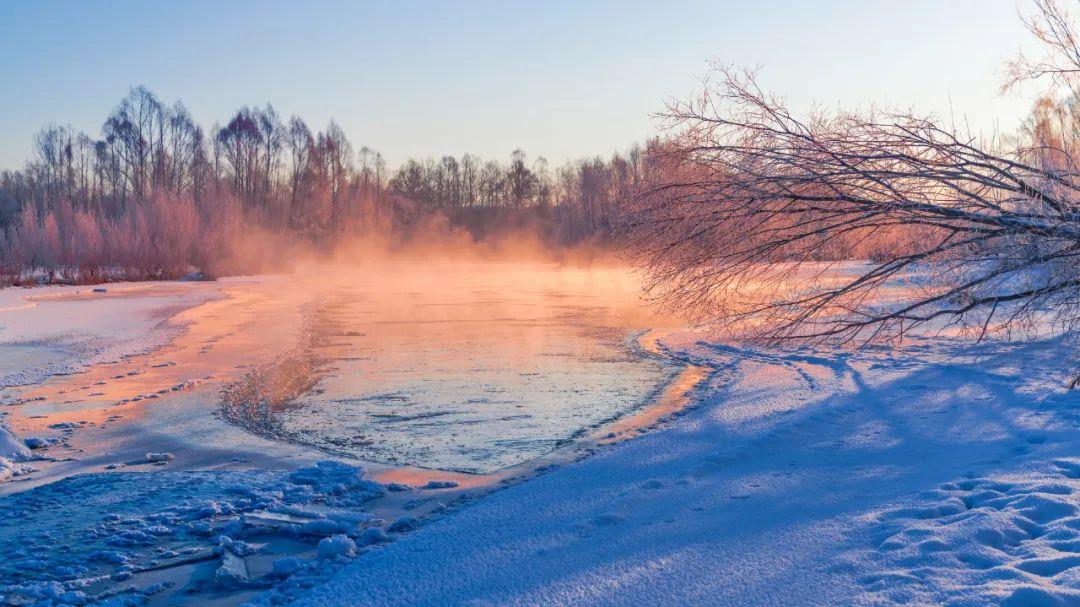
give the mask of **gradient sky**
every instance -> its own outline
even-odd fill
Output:
[[[272,103],[283,117],[298,113],[317,129],[335,117],[354,144],[380,149],[392,166],[407,158],[471,152],[487,158],[506,158],[516,146],[554,162],[621,149],[654,133],[653,113],[670,97],[685,97],[695,91],[710,59],[760,68],[763,88],[786,95],[795,106],[891,104],[964,120],[979,131],[1012,130],[1030,107],[1034,89],[999,97],[1002,65],[1028,41],[1014,0],[817,0],[662,1],[439,2],[206,2],[68,2],[7,0],[0,4],[0,70],[5,86],[0,96],[0,168],[22,168],[36,130],[48,123],[69,124],[96,137],[104,118],[132,85],[145,84],[167,103],[182,98],[202,126],[225,120],[240,106]]]

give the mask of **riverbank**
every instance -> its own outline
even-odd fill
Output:
[[[686,353],[719,369],[699,393],[699,406],[661,430],[601,452],[584,461],[498,493],[362,559],[299,600],[298,605],[620,605],[627,604],[798,605],[846,604],[1067,605],[1080,601],[1080,538],[1078,394],[1061,389],[1068,377],[1061,365],[1071,347],[1060,339],[1026,344],[974,344],[945,338],[916,338],[897,349],[871,349],[857,353],[803,350],[763,350],[693,342]]]
[[[220,390],[311,337],[311,307],[303,297],[281,295],[284,288],[273,276],[256,279],[224,279],[217,283],[115,285],[104,290],[63,287],[19,291],[20,298],[6,303],[3,347],[12,348],[14,369],[3,393],[6,420],[24,442],[18,475],[0,486],[0,511],[7,514],[0,542],[12,556],[3,571],[6,597],[59,601],[60,588],[73,600],[136,600],[149,604],[236,604],[255,597],[297,596],[296,587],[326,578],[356,554],[319,558],[319,538],[342,533],[353,536],[356,552],[364,552],[501,489],[550,472],[666,422],[689,402],[687,394],[706,374],[658,349],[654,333],[635,331],[623,337],[590,329],[583,334],[606,345],[579,350],[589,364],[629,370],[632,359],[606,353],[611,347],[627,348],[627,356],[656,358],[656,364],[669,366],[656,389],[623,403],[623,413],[596,417],[585,427],[568,426],[542,453],[482,474],[338,458],[346,467],[330,474],[363,490],[343,509],[337,481],[318,488],[292,478],[297,470],[320,470],[332,450],[292,441],[269,440],[224,422],[218,414]],[[332,332],[315,332],[316,340],[343,359],[344,338],[361,338],[361,334],[334,324]],[[218,579],[229,555],[240,557],[247,581]],[[585,309],[562,302],[556,310],[580,324]],[[233,539],[257,546],[244,555],[221,546]],[[289,558],[303,564],[287,576],[274,573]],[[576,386],[583,407],[598,389]],[[531,314],[520,321],[531,332],[539,325]],[[369,529],[381,534],[365,545],[360,536]],[[41,539],[27,546],[24,538],[37,534]],[[53,519],[56,507],[67,515],[60,521]],[[56,360],[39,358],[38,351],[50,352]],[[132,502],[130,491],[147,497]],[[602,405],[618,404],[608,396]]]
[[[6,344],[50,377],[33,385],[4,389],[5,411],[21,437],[43,439],[21,465],[32,470],[0,485],[0,546],[7,555],[4,594],[57,604],[275,604],[297,600],[301,605],[614,604],[849,604],[1068,605],[1080,600],[1080,462],[1079,395],[1066,389],[1072,345],[1065,337],[1013,344],[914,335],[897,348],[870,348],[857,352],[807,348],[765,349],[716,342],[696,331],[632,332],[642,353],[670,360],[674,370],[642,407],[584,426],[546,452],[482,475],[335,457],[301,442],[269,440],[215,418],[219,389],[261,364],[271,364],[310,330],[295,299],[282,299],[280,284],[225,280],[205,285],[139,285],[131,292],[35,292],[33,301],[5,302],[4,309],[31,313],[29,322],[4,324],[22,340]],[[336,323],[316,341],[340,359],[359,332]],[[81,350],[89,326],[101,331],[100,349]],[[624,368],[625,358],[592,356],[592,361]],[[606,330],[586,334],[613,344]],[[538,321],[528,315],[522,325],[532,331]]]

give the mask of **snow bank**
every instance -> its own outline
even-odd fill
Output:
[[[902,350],[872,349],[858,353],[798,349],[772,350],[694,345],[691,354],[716,369],[699,407],[657,432],[600,451],[592,457],[497,492],[367,554],[297,602],[300,607],[487,604],[528,605],[896,605],[919,604],[996,605],[1080,605],[1080,434],[1080,392],[1053,389],[1069,350],[1059,342],[972,345],[957,341],[912,338]]]

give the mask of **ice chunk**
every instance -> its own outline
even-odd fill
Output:
[[[321,519],[308,522],[301,525],[299,532],[304,535],[323,536],[328,536],[345,533],[350,530],[350,525],[340,521],[328,519]]]
[[[289,475],[288,480],[295,486],[291,489],[283,488],[289,494],[300,488],[322,496],[326,504],[336,506],[357,506],[369,500],[384,495],[386,491],[381,484],[364,478],[362,468],[333,461],[320,461],[316,465],[298,468]]]
[[[356,544],[352,539],[345,535],[337,535],[320,540],[317,546],[317,557],[322,560],[336,558],[340,556],[353,556],[356,551]]]
[[[215,573],[214,579],[219,586],[226,587],[231,587],[246,585],[250,580],[249,574],[246,562],[240,557],[227,549],[222,552],[222,561]]]
[[[197,282],[216,281],[216,278],[212,275],[201,270],[195,270],[178,279],[181,282]]]
[[[383,543],[389,541],[389,538],[385,532],[380,527],[372,527],[365,530],[361,535],[361,539],[364,544],[372,544]]]
[[[295,557],[286,557],[278,559],[273,562],[271,575],[282,578],[287,577],[295,573],[303,567],[303,562]]]
[[[6,424],[0,420],[0,458],[4,458],[16,462],[25,461],[31,457],[30,451],[25,444],[17,439]]]
[[[440,489],[453,488],[458,486],[458,483],[454,481],[444,480],[430,480],[421,488],[426,489]]]
[[[24,439],[24,443],[28,448],[33,449],[42,449],[46,447],[50,444],[48,440],[44,438],[38,437],[29,437]]]
[[[0,483],[8,482],[17,477],[25,475],[34,471],[33,467],[17,464],[4,457],[0,456]]]
[[[394,521],[387,527],[387,531],[397,533],[408,531],[414,529],[419,526],[419,521],[415,518],[411,516],[402,516]]]

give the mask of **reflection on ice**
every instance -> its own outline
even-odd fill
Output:
[[[305,312],[308,331],[297,352],[278,365],[254,371],[226,390],[225,413],[231,420],[259,433],[369,460],[484,473],[542,455],[584,431],[631,410],[646,400],[670,372],[664,361],[641,352],[634,337],[641,329],[664,326],[639,299],[636,279],[622,267],[575,268],[545,264],[397,264],[374,271],[324,277]],[[304,382],[317,373],[318,385]]]

